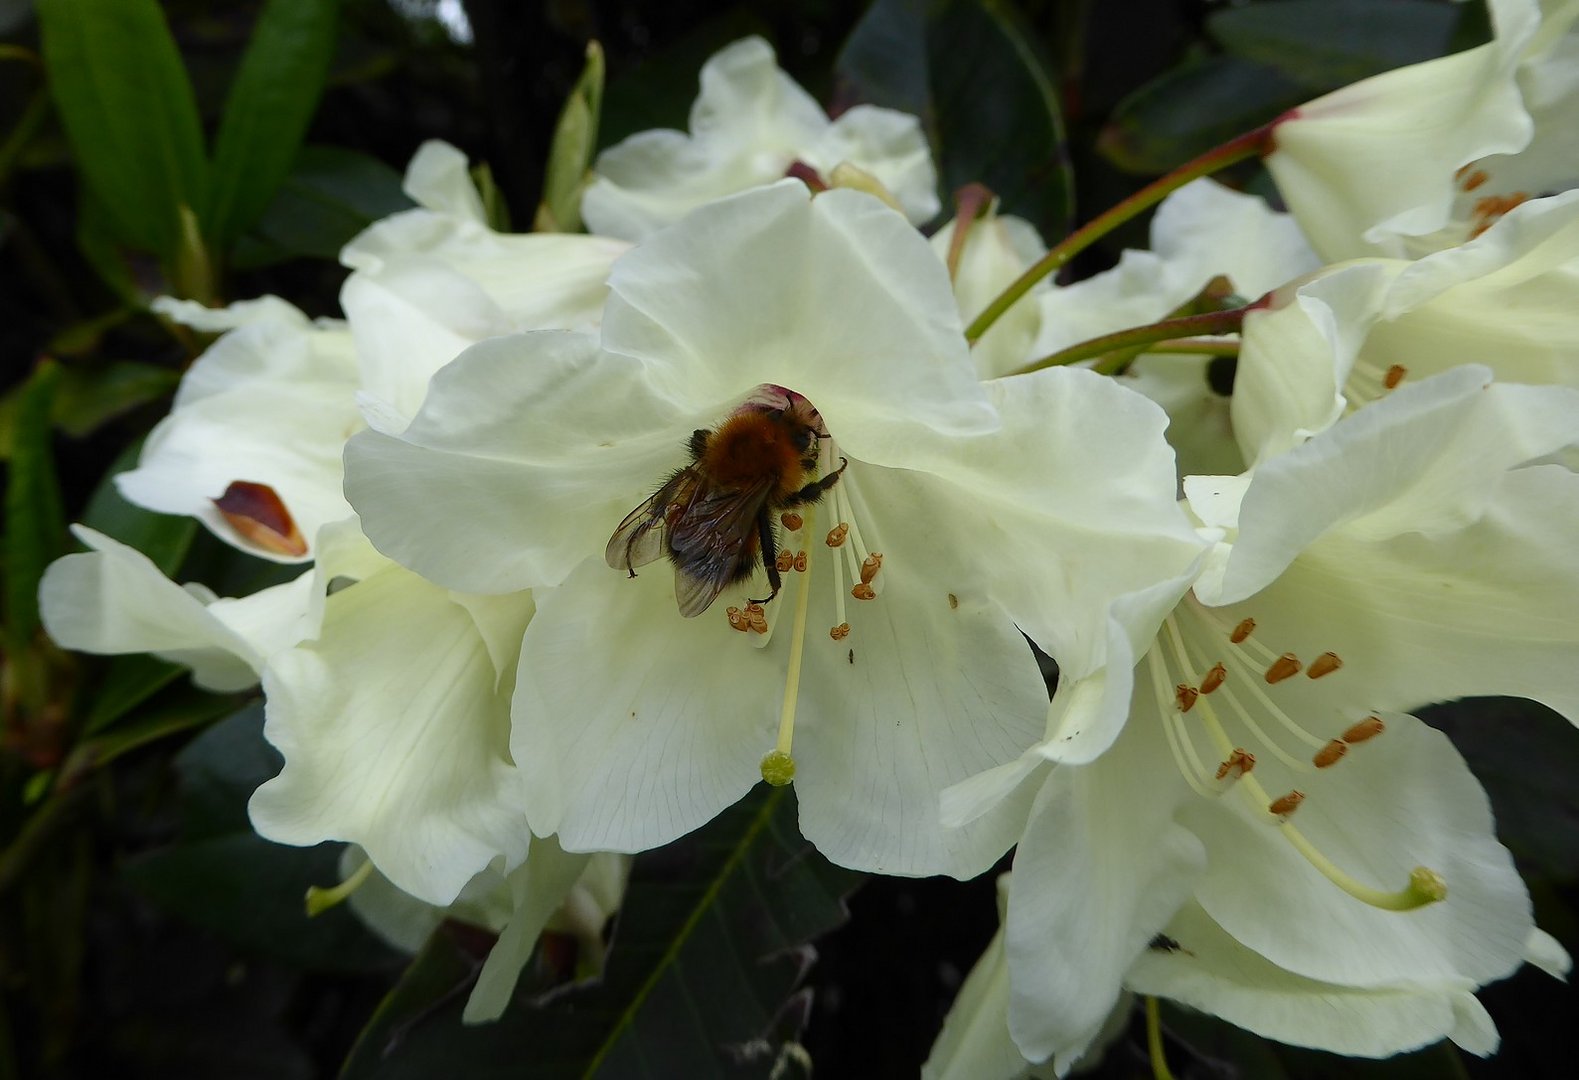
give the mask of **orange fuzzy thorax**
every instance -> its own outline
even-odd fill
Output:
[[[771,478],[776,495],[796,491],[802,484],[801,451],[796,447],[791,429],[782,418],[770,413],[747,412],[728,418],[710,437],[699,463],[700,471],[720,485],[737,488],[753,486],[765,477]]]

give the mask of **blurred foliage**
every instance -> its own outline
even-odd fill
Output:
[[[281,848],[249,831],[245,799],[279,764],[262,737],[258,702],[196,692],[177,668],[152,658],[64,655],[39,632],[35,585],[45,565],[71,548],[66,521],[82,521],[147,553],[163,570],[235,595],[281,579],[288,569],[249,562],[185,520],[133,508],[113,489],[204,340],[147,313],[147,298],[167,292],[216,303],[277,292],[315,316],[336,314],[339,246],[372,221],[408,206],[400,171],[424,138],[446,138],[479,164],[491,220],[574,228],[584,170],[595,151],[646,127],[684,127],[700,64],[723,43],[757,32],[775,42],[782,66],[835,110],[868,101],[916,111],[936,145],[944,202],[965,181],[982,180],[1051,239],[1206,147],[1356,77],[1486,40],[1485,6],[1417,0],[1133,0],[909,0],[638,4],[629,0],[227,0],[7,0],[0,4],[0,452],[5,466],[0,796],[0,1076],[329,1076],[447,1074],[491,1074],[534,1075],[529,1054],[550,1046],[564,1072],[602,1052],[602,1076],[641,1075],[628,1061],[686,1030],[700,1056],[674,1074],[800,1072],[786,1040],[799,1040],[823,1075],[914,1076],[959,983],[997,924],[990,874],[971,883],[872,879],[850,900],[851,924],[835,931],[854,878],[807,852],[794,830],[793,799],[760,791],[697,835],[639,859],[603,981],[570,988],[549,950],[539,951],[503,1023],[462,1032],[456,1018],[487,937],[446,925],[409,966],[339,910],[305,921],[301,890],[337,878],[338,847]],[[1534,705],[1467,702],[1434,711],[1482,777],[1546,926],[1574,948],[1579,857],[1578,747],[1567,724]],[[1524,974],[1482,995],[1505,1035],[1501,1055],[1483,1063],[1438,1046],[1370,1070],[1375,1075],[1567,1076],[1553,1032],[1579,1007],[1574,991]],[[1276,1046],[1176,1009],[1164,1015],[1179,1077],[1362,1075],[1354,1063]],[[1094,1075],[1145,1075],[1144,1036],[1136,1022]],[[1142,219],[1078,259],[1071,273],[1090,274],[1145,237]],[[682,981],[704,1012],[677,1020],[670,985]],[[1261,190],[1253,165],[1234,174]]]

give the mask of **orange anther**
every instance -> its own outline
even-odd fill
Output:
[[[1230,641],[1235,644],[1239,644],[1245,641],[1255,629],[1256,623],[1254,619],[1247,617],[1238,624],[1230,634]]]
[[[1268,667],[1265,673],[1265,681],[1271,685],[1284,680],[1298,673],[1302,667],[1301,663],[1293,653],[1284,653]]]
[[[805,572],[808,564],[808,557],[805,551],[796,552],[793,562],[793,567],[796,572]]]
[[[1340,739],[1335,739],[1330,741],[1313,756],[1313,764],[1318,768],[1326,768],[1336,763],[1347,753],[1348,744]]]
[[[1220,764],[1216,773],[1216,780],[1222,780],[1232,775],[1235,779],[1253,770],[1256,761],[1255,756],[1241,748],[1235,748],[1230,754],[1228,758]]]
[[[874,579],[881,568],[883,555],[875,552],[868,555],[861,566],[860,575],[862,583],[869,583]]]
[[[1270,813],[1280,817],[1289,815],[1305,800],[1304,792],[1293,790],[1273,801],[1268,808]]]
[[[849,623],[845,622],[833,627],[829,629],[830,637],[834,640],[841,640],[849,635],[850,631]]]
[[[1222,685],[1226,679],[1226,669],[1223,663],[1218,663],[1210,669],[1202,681],[1200,691],[1204,694],[1210,694]]]
[[[1467,177],[1462,179],[1461,184],[1462,189],[1467,192],[1472,191],[1486,183],[1490,178],[1489,174],[1483,170],[1477,169]]]
[[[1384,376],[1383,383],[1386,389],[1391,390],[1396,388],[1403,380],[1407,374],[1407,368],[1402,365],[1394,364],[1388,368]]]
[[[305,555],[309,547],[279,494],[267,484],[238,480],[230,483],[222,496],[212,501],[225,519],[242,537],[273,553],[295,557]]]
[[[1342,659],[1335,653],[1328,651],[1317,657],[1310,665],[1306,673],[1310,679],[1318,679],[1339,669],[1342,665]]]
[[[862,600],[870,600],[875,599],[876,593],[872,586],[864,582],[856,584],[851,590],[851,594],[855,599]]]
[[[803,517],[797,513],[787,511],[781,514],[781,524],[789,531],[797,531],[801,529],[804,523]]]
[[[793,569],[794,565],[794,555],[787,551],[783,551],[778,554],[776,561],[776,568],[780,573],[787,572]]]
[[[1385,723],[1377,716],[1371,715],[1349,727],[1340,737],[1342,741],[1351,745],[1366,741],[1382,733],[1385,729]]]
[[[1175,690],[1176,698],[1176,705],[1181,713],[1186,713],[1192,708],[1196,701],[1199,693],[1197,689],[1187,684],[1182,683],[1177,685]]]
[[[735,630],[743,632],[749,630],[749,619],[738,607],[730,606],[726,613],[729,624]]]

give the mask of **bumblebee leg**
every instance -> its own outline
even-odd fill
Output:
[[[789,508],[817,501],[823,494],[837,483],[842,473],[848,466],[848,459],[841,457],[841,465],[831,473],[807,484],[798,491],[779,501],[778,505],[782,508]]]
[[[760,554],[771,588],[770,596],[762,599],[747,599],[750,604],[766,604],[776,597],[782,586],[782,582],[777,566],[777,555],[772,516],[765,507],[758,515],[757,522]]]
[[[705,451],[711,432],[707,429],[695,429],[689,439],[687,445],[693,461],[700,461]]]

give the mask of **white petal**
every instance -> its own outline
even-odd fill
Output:
[[[400,890],[374,867],[364,881],[350,893],[347,903],[362,922],[388,944],[411,955],[418,952],[435,929],[448,917],[497,933],[508,921],[512,908],[507,881],[503,876],[491,870],[483,870],[468,883],[454,904],[444,907],[432,905]],[[340,860],[340,873],[344,881],[368,862],[366,853],[354,844],[345,847]]]
[[[1132,968],[1126,981],[1135,992],[1167,998],[1219,1017],[1268,1039],[1352,1056],[1385,1057],[1412,1050],[1454,1034],[1460,1023],[1460,1013],[1474,998],[1465,986],[1452,984],[1383,986],[1363,989],[1313,980],[1285,971],[1235,940],[1194,903],[1182,909],[1164,932],[1180,946],[1175,950],[1145,950]]]
[[[1268,584],[1316,539],[1339,528],[1354,539],[1379,540],[1414,532],[1434,537],[1476,521],[1510,469],[1553,452],[1579,437],[1579,391],[1492,384],[1487,369],[1470,366],[1401,387],[1388,398],[1350,416],[1322,436],[1259,466],[1241,507],[1239,536],[1227,567],[1220,596],[1202,598],[1211,604],[1241,600]]]
[[[115,654],[147,652],[192,668],[194,683],[207,689],[226,693],[255,685],[264,659],[276,649],[300,640],[313,577],[310,572],[293,581],[238,600],[217,600],[208,604],[173,582],[138,551],[81,525],[73,533],[93,551],[61,557],[47,568],[40,585],[40,613],[46,630],[59,645],[85,652]]]
[[[1193,835],[1172,821],[1177,804],[1190,796],[1163,745],[1155,717],[1137,717],[1105,755],[1088,766],[1056,766],[1039,796],[1016,856],[1006,926],[1006,944],[1011,983],[1009,1023],[1016,1044],[1029,1060],[1054,1059],[1063,1068],[1084,1054],[1119,997],[1125,971],[1186,898],[1205,861],[1202,847]]]
[[[651,377],[673,397],[717,410],[731,408],[760,384],[783,385],[808,397],[852,459],[915,468],[924,431],[955,437],[995,427],[969,357],[946,270],[919,234],[883,203],[858,191],[834,190],[812,199],[800,182],[789,181],[710,204],[674,228],[655,235],[616,264],[603,323],[604,348],[648,361]]]
[[[583,197],[582,212],[591,232],[636,241],[677,220],[702,203],[780,179],[801,148],[810,147],[829,124],[818,104],[775,65],[773,49],[759,37],[750,37],[732,44],[710,58],[700,73],[701,90],[690,116],[691,138],[674,131],[644,131],[601,153],[593,167],[596,179]]]
[[[1031,223],[1016,217],[998,215],[996,209],[971,223],[954,277],[954,290],[962,321],[968,324],[1047,250]],[[1026,298],[1010,307],[971,350],[980,377],[989,379],[1015,371],[1033,359],[1032,346],[1040,333],[1043,316],[1039,300],[1052,286],[1043,278]],[[954,240],[957,221],[949,221],[931,237],[931,245],[938,258],[946,263]]]
[[[633,581],[596,558],[586,560],[560,588],[536,592],[538,611],[525,635],[516,685],[511,750],[524,778],[523,792],[534,833],[557,832],[567,850],[641,851],[661,845],[695,829],[740,798],[758,781],[760,758],[772,748],[784,678],[782,659],[752,646],[728,626],[721,611],[688,620],[678,615],[670,567],[656,563]]]
[[[1446,737],[1407,715],[1384,712],[1386,732],[1354,748],[1341,762],[1318,774],[1294,775],[1266,756],[1259,756],[1254,774],[1274,796],[1297,784],[1308,795],[1291,821],[1334,865],[1364,883],[1385,890],[1402,889],[1413,867],[1426,866],[1446,880],[1447,899],[1406,913],[1381,910],[1345,894],[1304,859],[1265,812],[1247,808],[1249,789],[1232,791],[1233,805],[1198,799],[1184,807],[1181,818],[1206,844],[1211,872],[1196,886],[1197,901],[1224,930],[1277,966],[1312,979],[1356,987],[1453,983],[1470,986],[1508,975],[1521,963],[1531,924],[1529,899],[1507,851],[1496,841],[1487,797]]]
[[[923,1080],[1012,1080],[1022,1075],[1029,1065],[1008,1034],[1009,977],[1004,944],[1004,931],[1000,928],[971,970],[944,1019],[943,1026],[922,1069]],[[1000,879],[1000,891],[1007,883]]]
[[[482,201],[468,171],[466,156],[454,146],[439,140],[427,140],[418,149],[409,163],[403,184],[404,191],[425,209],[484,224],[486,217]]]
[[[1405,254],[1402,237],[1430,234],[1445,226],[1456,196],[1455,172],[1463,165],[1489,155],[1519,152],[1529,142],[1533,129],[1514,78],[1519,56],[1537,29],[1539,13],[1533,0],[1506,0],[1493,6],[1498,15],[1497,39],[1474,49],[1390,71],[1340,89],[1298,109],[1274,129],[1275,150],[1265,158],[1284,196],[1317,249],[1329,262],[1370,253]]]
[[[268,700],[265,736],[286,758],[284,770],[256,791],[248,809],[259,833],[278,842],[307,845],[334,838],[359,843],[396,886],[432,904],[450,904],[470,878],[501,854],[508,870],[525,855],[527,833],[516,793],[517,776],[508,759],[509,703],[497,689],[494,668],[466,610],[450,601],[444,591],[395,566],[335,592],[327,601],[323,633],[315,644],[275,655],[263,679]]]
[[[511,873],[508,879],[513,911],[483,966],[463,1012],[463,1023],[474,1024],[497,1020],[507,1007],[519,977],[551,915],[558,909],[589,863],[590,855],[565,853],[554,838],[543,839],[533,838],[526,862]]]
[[[474,347],[438,374],[415,422],[398,438],[369,430],[346,445],[347,494],[357,508],[368,536],[381,551],[446,587],[477,593],[504,593],[561,581],[587,556],[600,553],[622,518],[661,483],[667,471],[685,464],[684,442],[697,421],[651,388],[640,363],[600,352],[590,337],[562,332],[540,332],[490,340]]]
[[[918,226],[934,218],[942,207],[937,196],[937,178],[928,144],[918,117],[870,105],[857,105],[843,112],[804,153],[803,159],[826,177],[841,162],[851,162],[877,178],[904,208],[907,219]]]
[[[1565,948],[1551,935],[1535,927],[1531,932],[1526,944],[1525,960],[1553,977],[1566,981],[1572,967],[1572,960]]]
[[[294,562],[312,557],[283,555],[239,535],[212,503],[236,479],[269,485],[281,499],[302,535],[310,540],[323,524],[349,516],[341,490],[340,454],[347,436],[362,425],[353,402],[358,379],[350,335],[339,329],[313,328],[299,317],[281,316],[250,321],[222,337],[195,363],[183,381],[173,412],[156,426],[145,443],[137,468],[116,476],[117,489],[128,501],[159,512],[194,516],[227,543],[271,561]]]

